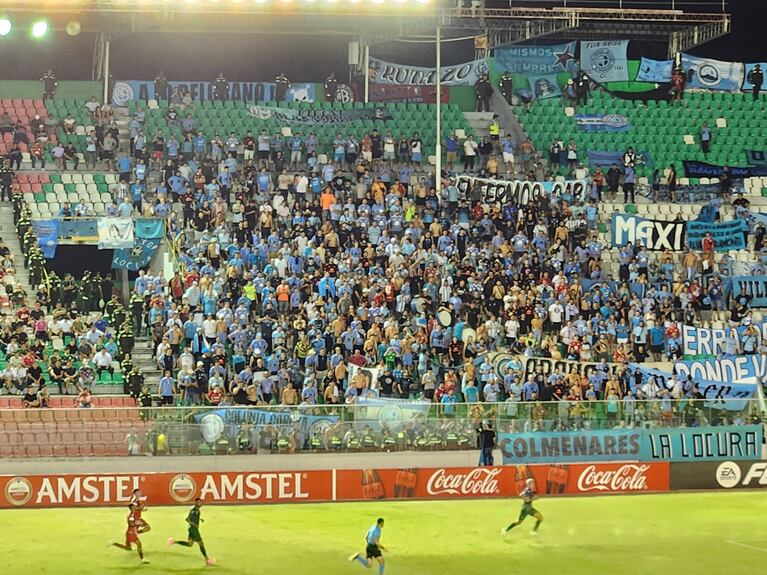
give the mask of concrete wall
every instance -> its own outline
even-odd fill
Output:
[[[56,473],[60,474],[127,473],[150,472],[216,472],[261,471],[295,471],[337,469],[361,469],[373,467],[378,469],[432,467],[472,467],[478,465],[479,451],[472,451],[329,454],[259,455],[153,457],[149,456],[69,459],[63,458],[28,460],[18,459],[0,459],[0,475],[30,475]],[[496,465],[501,463],[501,454],[497,451],[495,455]]]
[[[86,100],[95,95],[100,101],[103,91],[100,82],[92,81],[59,81],[56,93],[56,99],[69,99]],[[39,81],[26,81],[0,80],[0,97],[9,98],[38,99],[42,97],[42,83]]]

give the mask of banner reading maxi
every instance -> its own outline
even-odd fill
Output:
[[[478,200],[484,203],[510,203],[518,205],[525,205],[543,198],[569,196],[574,199],[582,198],[588,183],[584,180],[570,180],[562,182],[533,182],[521,180],[501,180],[477,178],[461,175],[456,178],[456,185],[463,199],[471,199],[474,188],[478,186],[479,195]]]
[[[762,425],[744,426],[681,428],[591,430],[559,432],[501,433],[499,437],[504,464],[560,463],[597,461],[631,461],[742,460],[753,459],[761,456],[763,434]]]
[[[685,222],[675,222],[652,220],[632,215],[621,213],[616,213],[612,215],[611,239],[613,247],[621,247],[630,242],[634,245],[640,244],[644,245],[646,249],[654,251],[661,251],[665,250],[678,251],[682,250],[685,242]]]

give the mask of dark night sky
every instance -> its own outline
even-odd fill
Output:
[[[347,71],[346,58],[348,37],[301,38],[294,36],[284,38],[252,34],[230,36],[219,34],[204,37],[181,33],[168,34],[146,34],[129,36],[113,43],[112,56],[113,76],[118,79],[147,79],[163,68],[170,79],[196,79],[213,78],[220,70],[231,80],[269,80],[283,71],[294,81],[322,81],[332,70],[345,79]],[[33,42],[20,33],[13,37],[0,38],[0,79],[38,79],[45,68],[51,65],[60,79],[90,79],[94,38],[89,33],[73,38],[59,32],[44,42]],[[733,32],[728,36],[692,51],[699,55],[737,61],[767,61],[767,44],[760,41],[764,33],[764,18],[767,14],[767,3],[763,0],[730,0],[727,8],[733,15]],[[381,58],[416,65],[434,65],[434,45],[393,42],[375,47],[370,53]],[[471,41],[444,44],[443,63],[452,64],[473,58],[473,45]],[[680,0],[676,5],[688,11],[716,10],[722,5],[713,0],[694,2]],[[513,5],[545,6],[554,2],[524,2],[513,0]],[[654,45],[653,55],[662,57],[666,48]],[[640,2],[624,1],[632,7],[649,7]],[[495,5],[503,6],[509,3],[498,0]]]

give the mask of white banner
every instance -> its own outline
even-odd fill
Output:
[[[523,180],[504,180],[477,178],[469,176],[461,175],[456,178],[456,185],[463,199],[470,199],[475,185],[479,185],[480,201],[484,203],[512,203],[518,205],[525,205],[542,197],[557,197],[570,196],[576,200],[582,198],[587,188],[587,180],[569,180],[562,182],[542,182]]]
[[[403,85],[436,85],[436,68],[409,66],[388,62],[370,57],[369,78],[371,82],[380,84]],[[458,65],[441,67],[441,85],[474,85],[481,75],[488,73],[487,59],[479,59]]]
[[[580,46],[580,56],[581,66],[588,76],[597,82],[612,82],[629,81],[627,54],[628,41],[581,41]]]
[[[134,244],[134,226],[132,218],[116,218],[109,217],[98,219],[98,232],[99,236],[98,249],[119,249],[132,248]]]

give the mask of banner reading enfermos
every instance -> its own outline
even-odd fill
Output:
[[[685,240],[685,222],[675,222],[652,220],[632,215],[620,213],[616,213],[612,215],[611,239],[613,247],[621,247],[630,242],[635,246],[639,244],[652,251],[660,251],[667,250],[678,251],[683,248]]]

